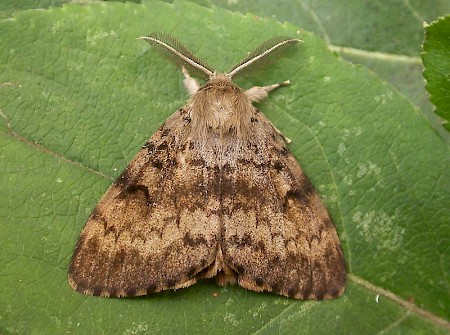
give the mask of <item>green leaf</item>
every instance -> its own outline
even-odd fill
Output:
[[[2,0],[0,3],[0,19],[9,18],[15,12],[19,10],[33,9],[38,8],[47,8],[51,6],[61,6],[65,3],[72,1],[70,0],[28,0],[24,1],[10,0]]]
[[[446,16],[426,27],[426,38],[423,47],[423,52],[422,57],[425,68],[424,75],[427,81],[427,89],[430,94],[430,100],[434,103],[437,108],[436,113],[447,121],[445,127],[450,131],[450,123],[447,122],[450,120],[450,16]]]
[[[172,5],[154,1],[142,4],[109,2],[82,6],[72,4],[46,10],[17,11],[13,18],[0,21],[0,147],[0,200],[0,231],[2,251],[0,258],[0,333],[151,334],[182,333],[288,334],[327,333],[365,334],[386,333],[446,334],[450,329],[449,261],[450,209],[449,147],[419,111],[390,85],[363,67],[350,64],[330,53],[322,39],[291,24],[237,14],[215,7],[208,8],[187,2],[176,1]],[[157,127],[186,100],[181,72],[136,37],[156,30],[166,31],[177,37],[194,53],[220,70],[228,69],[269,36],[281,35],[300,36],[303,41],[296,52],[236,83],[245,88],[291,79],[292,85],[273,92],[259,107],[292,142],[290,147],[326,203],[337,227],[343,246],[349,274],[347,291],[342,298],[330,301],[297,301],[269,294],[251,292],[235,286],[220,288],[211,281],[200,282],[190,288],[133,299],[109,299],[88,297],[71,290],[67,282],[67,267],[79,234],[90,212],[111,182],[122,170]]]
[[[424,85],[420,55],[423,38],[423,21],[434,20],[438,16],[450,12],[450,1],[446,0],[424,1],[420,0],[400,1],[348,1],[308,0],[278,1],[264,0],[244,1],[210,0],[215,4],[244,13],[250,12],[260,16],[274,17],[282,22],[286,20],[314,33],[323,38],[331,49],[348,61],[364,65],[372,70],[381,78],[391,83],[403,94],[421,109],[435,129],[448,141],[450,137],[448,133],[443,129],[440,121],[433,112],[433,107],[428,98]]]

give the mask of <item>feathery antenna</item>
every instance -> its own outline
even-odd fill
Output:
[[[245,69],[258,65],[272,57],[282,52],[286,51],[289,47],[295,45],[302,40],[281,36],[277,36],[279,37],[274,37],[264,42],[256,48],[243,60],[238,64],[233,67],[228,73],[229,76],[232,77]]]
[[[174,37],[167,33],[161,32],[153,32],[146,36],[138,37],[141,39],[145,40],[155,47],[161,53],[167,58],[176,64],[186,67],[190,73],[195,73],[208,78],[212,77],[215,71],[211,66],[193,54]]]

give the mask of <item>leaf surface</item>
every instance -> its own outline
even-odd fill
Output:
[[[450,130],[450,125],[448,122],[450,119],[450,35],[450,16],[442,17],[430,25],[426,27],[426,39],[423,48],[423,52],[422,56],[425,68],[424,72],[424,76],[427,80],[427,89],[430,94],[430,100],[434,103],[437,108],[437,114],[446,120],[445,127]]]
[[[449,281],[450,202],[449,147],[421,113],[390,84],[382,81],[366,68],[350,64],[330,53],[322,40],[292,24],[236,14],[217,7],[206,8],[192,3],[177,1],[172,4],[151,1],[142,3],[68,4],[59,9],[15,11],[13,18],[0,21],[0,167],[3,172],[0,176],[0,232],[2,248],[0,262],[0,333],[144,334],[189,333],[327,334],[331,333],[448,333],[450,308]],[[348,289],[342,298],[330,301],[297,301],[273,295],[251,292],[235,286],[222,288],[207,280],[186,289],[134,299],[105,299],[85,296],[71,290],[67,282],[67,267],[79,234],[90,212],[108,186],[166,117],[182,106],[186,99],[181,72],[136,37],[157,30],[166,31],[177,37],[194,53],[219,70],[227,70],[268,36],[283,35],[298,36],[304,41],[295,52],[236,82],[244,88],[291,79],[292,85],[278,89],[258,106],[292,142],[290,148],[322,196],[337,227],[343,246],[349,273]]]

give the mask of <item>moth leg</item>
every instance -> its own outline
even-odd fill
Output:
[[[257,86],[253,87],[248,90],[247,90],[243,93],[252,101],[258,102],[267,97],[269,92],[281,86],[285,86],[290,84],[289,80],[283,82],[270,85],[262,87]],[[282,136],[286,143],[291,143],[291,140],[287,137],[278,129],[270,121],[270,123],[273,128],[278,134]]]
[[[285,86],[290,84],[289,80],[283,82],[270,85],[262,87],[258,86],[253,87],[245,91],[244,94],[253,102],[258,102],[262,100],[267,97],[268,97],[268,92],[269,92],[281,86]]]
[[[183,74],[185,78],[184,81],[184,85],[190,96],[191,96],[197,92],[200,86],[198,82],[193,78],[189,75],[188,71],[186,70],[184,66],[183,65],[182,70]]]

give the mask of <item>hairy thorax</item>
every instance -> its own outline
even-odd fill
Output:
[[[251,117],[254,112],[254,108],[250,101],[241,89],[231,82],[230,78],[224,75],[219,75],[215,78],[210,80],[195,93],[190,99],[187,104],[192,122],[192,137],[205,138],[215,136],[220,138],[229,137],[239,140],[245,140],[251,135]]]

